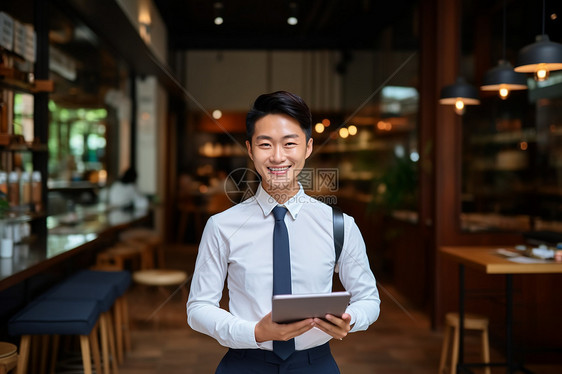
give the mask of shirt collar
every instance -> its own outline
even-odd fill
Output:
[[[273,208],[280,204],[265,191],[260,183],[256,192],[255,197],[258,204],[261,208],[265,217],[272,212]],[[303,205],[304,201],[305,194],[301,184],[299,182],[299,191],[292,197],[288,201],[283,204],[287,209],[293,219],[297,219],[296,218],[299,212]]]

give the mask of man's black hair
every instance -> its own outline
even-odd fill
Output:
[[[284,114],[296,120],[300,125],[306,136],[307,141],[311,138],[312,126],[312,116],[309,108],[302,98],[296,95],[286,91],[277,91],[272,93],[260,95],[255,101],[252,109],[248,112],[246,120],[246,132],[247,138],[250,143],[255,130],[255,123],[260,119],[270,114]]]

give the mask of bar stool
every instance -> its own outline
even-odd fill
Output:
[[[6,342],[0,342],[0,374],[6,374],[16,367],[18,358],[17,350],[17,346],[13,344]]]
[[[439,370],[439,374],[443,374],[447,359],[447,353],[450,343],[451,335],[450,333],[452,328],[453,331],[453,341],[451,354],[450,371],[451,374],[456,373],[456,368],[458,360],[459,344],[460,322],[458,313],[451,312],[446,314],[446,321]],[[490,357],[488,335],[488,327],[489,321],[487,317],[473,314],[464,314],[464,329],[481,331],[482,354],[483,362],[488,364],[490,361]],[[490,368],[485,366],[485,373],[490,374]]]
[[[130,330],[127,299],[125,294],[129,287],[131,282],[131,275],[129,271],[111,270],[101,270],[101,268],[96,270],[92,269],[88,270],[82,270],[73,275],[69,278],[69,282],[78,283],[96,284],[103,283],[111,283],[115,288],[118,296],[113,306],[113,316],[115,332],[115,337],[117,349],[117,362],[122,365],[124,358],[124,353],[131,350],[131,345]]]
[[[100,311],[99,320],[102,352],[103,358],[102,362],[105,374],[110,374],[110,363],[113,374],[118,372],[117,363],[117,358],[113,325],[110,311],[118,297],[117,288],[111,283],[85,283],[75,282],[70,279],[55,286],[40,296],[40,299],[53,300],[68,300],[72,301],[93,300],[98,302]],[[58,348],[58,337],[55,337],[53,345],[53,354],[56,355]],[[52,364],[56,361],[53,356]]]
[[[40,299],[31,303],[11,318],[8,323],[8,331],[10,335],[21,336],[17,368],[17,374],[25,374],[27,371],[31,341],[31,337],[37,335],[79,335],[84,370],[84,374],[92,374],[92,366],[91,362],[93,356],[96,373],[101,373],[100,355],[96,327],[100,312],[99,303],[93,300],[56,300]]]
[[[132,228],[124,231],[119,234],[119,239],[121,242],[133,247],[140,248],[145,255],[144,261],[145,265],[141,269],[150,269],[156,267],[163,268],[165,265],[164,251],[161,236],[154,230],[147,228]],[[154,262],[156,256],[156,264]]]
[[[161,290],[168,286],[177,286],[184,285],[188,279],[188,274],[185,272],[180,270],[166,269],[153,269],[149,270],[142,270],[134,272],[132,277],[135,282],[141,285],[157,287]],[[167,297],[166,301],[156,308],[149,318],[157,313],[162,306],[178,291],[176,290]],[[183,287],[183,291],[187,299],[187,289]]]
[[[117,244],[97,254],[96,259],[96,266],[102,267],[105,266],[113,266],[121,270],[125,270],[127,261],[131,264],[131,268],[135,270],[141,268],[140,264],[142,263],[143,255],[142,250],[136,247],[121,244]]]

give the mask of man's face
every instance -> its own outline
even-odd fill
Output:
[[[255,125],[255,129],[252,139],[252,143],[246,141],[249,156],[254,163],[256,170],[262,178],[262,187],[279,202],[283,203],[289,198],[296,194],[298,190],[297,176],[303,168],[306,160],[312,152],[312,139],[306,140],[306,135],[296,120],[288,116],[279,114],[269,114],[258,120]]]

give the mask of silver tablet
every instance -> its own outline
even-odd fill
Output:
[[[345,311],[350,299],[351,293],[346,292],[336,292],[324,294],[303,294],[277,295],[273,296],[272,303],[272,321],[279,323],[287,323],[302,320],[307,318],[316,317],[324,318],[326,314],[331,314],[337,316],[341,316]]]

